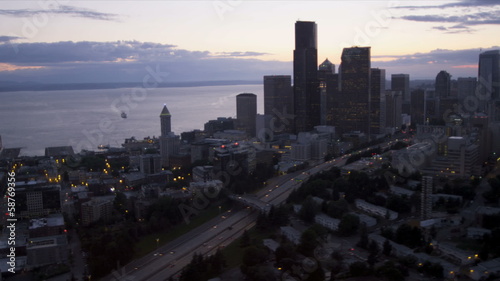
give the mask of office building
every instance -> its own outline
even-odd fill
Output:
[[[210,120],[206,123],[204,125],[204,130],[206,134],[206,136],[211,137],[217,132],[227,130],[231,130],[235,129],[235,119],[228,117],[230,118],[223,117],[219,117],[215,120]]]
[[[459,77],[457,80],[457,95],[459,100],[463,100],[467,97],[469,97],[474,96],[477,85],[477,79],[474,77],[469,77],[463,78],[465,77]]]
[[[437,98],[446,98],[450,97],[451,93],[451,75],[447,72],[443,70],[437,74],[435,81],[435,94]]]
[[[335,74],[335,65],[327,59],[319,65],[318,73],[318,77],[320,96],[320,124],[323,125],[332,126],[334,113],[333,111],[334,107],[335,97],[338,93],[338,74]]]
[[[426,220],[430,218],[431,218],[432,210],[432,204],[433,182],[433,177],[431,176],[423,176],[422,179],[421,203],[421,220]]]
[[[93,198],[89,201],[85,202],[81,204],[81,215],[82,225],[86,226],[92,223],[100,220],[105,221],[110,220],[113,208],[113,198],[106,199],[102,198]]]
[[[145,154],[140,156],[140,171],[145,174],[155,174],[160,172],[161,170],[161,155],[157,154]]]
[[[425,111],[426,113],[425,107],[426,103],[425,102],[425,91],[422,89],[417,89],[411,92],[411,107],[410,111],[411,119],[411,123],[415,125],[423,125],[425,121]]]
[[[385,92],[385,86],[386,80],[385,69],[372,68],[371,71],[370,109],[370,135],[376,135],[384,132],[382,124],[382,119],[383,112],[381,111],[382,103],[383,96]]]
[[[294,131],[297,133],[312,130],[314,126],[320,124],[320,99],[317,76],[317,26],[315,22],[296,21],[295,26],[295,49],[293,54],[294,58],[293,67],[294,112],[295,118],[295,126]]]
[[[476,95],[480,101],[480,106],[479,110],[486,112],[489,118],[489,127],[491,134],[492,152],[500,153],[500,50],[494,50],[481,53],[479,57],[478,91]]]
[[[411,101],[411,97],[409,79],[409,74],[392,74],[391,77],[391,90],[395,91],[399,91],[402,93],[403,101],[404,102],[409,102]]]
[[[61,186],[59,185],[31,184],[31,182],[16,182],[16,216],[27,218],[30,218],[47,215],[53,212],[57,212],[61,210],[61,201],[60,194]]]
[[[264,115],[271,116],[273,125],[267,124],[266,128],[271,129],[275,134],[286,133],[292,133],[294,120],[292,116],[294,111],[293,94],[293,89],[291,83],[291,75],[273,75],[271,76],[264,76]]]
[[[402,95],[400,91],[386,90],[384,95],[385,123],[386,133],[393,133],[401,128],[402,122]]]
[[[341,60],[341,65],[339,75],[340,80],[339,87],[339,94],[334,105],[334,125],[339,134],[355,131],[363,133],[367,135],[370,133],[370,115],[371,111],[370,86],[371,79],[370,58],[370,47],[354,47],[343,49]]]
[[[241,93],[236,96],[236,106],[238,129],[246,132],[247,136],[250,138],[256,136],[256,127],[257,105],[257,95],[250,93]]]
[[[170,166],[169,159],[170,155],[177,153],[180,143],[179,136],[176,136],[171,130],[171,115],[166,105],[165,104],[160,115],[161,127],[161,134],[159,139],[160,145],[161,164],[164,168]]]

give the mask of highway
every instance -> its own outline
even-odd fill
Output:
[[[198,227],[186,234],[161,247],[156,251],[130,263],[102,280],[131,280],[138,281],[142,280],[155,281],[167,280],[171,276],[178,277],[181,271],[191,260],[194,253],[209,254],[215,253],[216,249],[226,246],[239,237],[245,230],[249,229],[255,225],[259,212],[248,208],[237,211],[228,211]],[[255,199],[259,199],[265,203],[276,206],[285,202],[291,192],[298,187],[312,175],[330,169],[335,166],[340,167],[344,166],[347,159],[351,154],[349,154],[317,165],[305,170],[270,179],[266,187],[255,194]],[[363,149],[352,154],[359,153],[377,146]],[[302,181],[296,181],[298,177]]]

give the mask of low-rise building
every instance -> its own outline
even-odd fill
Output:
[[[81,214],[82,224],[85,226],[97,221],[102,220],[107,221],[111,216],[113,205],[113,198],[99,198],[93,197],[91,200],[81,204]]]
[[[282,226],[281,228],[280,226],[281,234],[284,236],[289,240],[296,245],[297,245],[300,243],[301,233],[296,229],[292,227],[288,226]]]
[[[381,206],[379,206],[369,203],[364,200],[360,199],[356,199],[355,202],[355,206],[359,209],[371,214],[386,218],[390,220],[394,220],[398,218],[398,213]]]
[[[473,227],[468,227],[467,230],[467,238],[474,239],[481,239],[485,236],[483,235],[489,235],[491,234],[491,230],[483,228]]]
[[[64,263],[69,260],[69,255],[68,246],[67,235],[55,235],[53,236],[46,236],[42,237],[30,238],[27,244],[26,251],[27,249],[27,266],[30,268],[34,268],[42,266],[51,264]]]
[[[319,214],[317,214],[314,219],[316,223],[317,223],[331,230],[336,231],[337,231],[340,223],[340,220],[335,218],[333,218],[325,214],[321,213]]]

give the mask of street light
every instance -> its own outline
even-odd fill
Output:
[[[219,214],[221,214],[221,206],[220,205],[218,206],[219,210]]]

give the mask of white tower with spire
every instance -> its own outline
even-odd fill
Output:
[[[171,115],[165,103],[161,112],[160,117],[161,124],[160,147],[161,162],[163,167],[170,167],[170,160],[169,162],[170,155],[174,154],[178,151],[179,143],[179,137],[174,134],[171,130]]]

